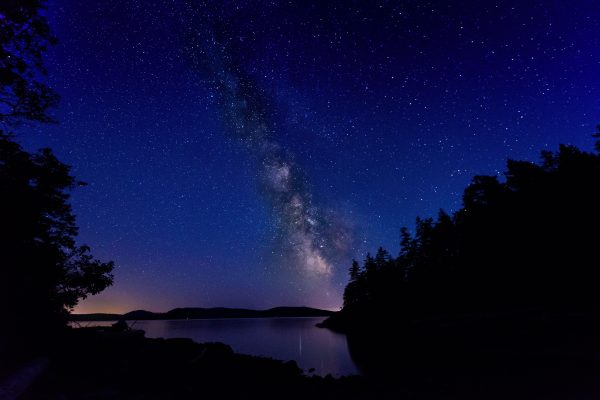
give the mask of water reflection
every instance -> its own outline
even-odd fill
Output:
[[[263,318],[241,319],[183,320],[163,320],[130,322],[134,328],[144,330],[147,337],[161,337],[168,338],[183,337],[190,338],[198,342],[223,342],[231,346],[236,352],[285,360],[295,360],[305,372],[312,368],[317,375],[331,374],[337,376],[357,374],[358,372],[349,354],[345,336],[328,330],[315,327],[315,324],[322,321],[323,317],[311,318]]]

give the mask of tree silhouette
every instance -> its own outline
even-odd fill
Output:
[[[48,109],[57,103],[59,97],[40,78],[47,74],[43,64],[43,56],[48,46],[54,44],[56,40],[51,34],[47,21],[40,13],[44,2],[40,0],[5,0],[0,3],[0,122],[10,126],[27,120],[31,121],[50,122],[54,120],[46,113]]]
[[[71,190],[80,185],[70,173],[70,167],[59,161],[48,148],[35,153],[28,153],[8,134],[0,128],[0,312],[6,322],[0,332],[0,356],[22,352],[23,346],[32,347],[40,341],[26,343],[39,332],[49,339],[65,325],[67,313],[82,299],[100,292],[112,283],[113,262],[100,262],[91,255],[89,247],[76,245],[78,229],[69,201]],[[57,102],[57,96],[39,78],[45,75],[42,56],[48,45],[55,41],[43,16],[39,14],[44,2],[39,0],[7,0],[0,3],[0,125],[11,127],[26,121],[49,122],[53,120],[46,112]]]
[[[463,195],[463,207],[451,215],[441,210],[436,220],[417,218],[414,237],[405,227],[400,230],[400,254],[394,260],[381,247],[374,258],[368,254],[361,273],[357,274],[358,266],[353,263],[350,282],[344,295],[344,312],[352,321],[380,315],[386,321],[391,314],[398,318],[419,318],[431,315],[480,311],[490,312],[529,309],[554,311],[583,309],[600,306],[600,269],[597,264],[597,247],[600,241],[600,140],[596,144],[596,153],[588,153],[571,146],[561,145],[558,152],[543,152],[541,163],[508,160],[504,182],[496,176],[475,176]],[[600,126],[594,137],[600,139]]]
[[[78,230],[69,201],[69,191],[79,184],[70,174],[70,168],[58,160],[48,148],[34,154],[29,154],[7,136],[0,133],[0,221],[0,286],[2,315],[17,324],[8,327],[16,334],[41,323],[49,330],[64,323],[66,313],[76,305],[79,300],[100,292],[112,283],[113,262],[103,263],[91,257],[88,246],[77,246],[75,240]]]

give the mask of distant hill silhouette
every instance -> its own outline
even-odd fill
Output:
[[[124,319],[127,320],[157,320],[180,319],[209,319],[232,318],[257,318],[280,317],[309,317],[330,316],[334,313],[331,311],[307,307],[277,307],[265,310],[257,310],[237,308],[176,308],[164,313],[157,313],[144,310],[136,310],[123,314],[94,313],[92,314],[71,314],[70,321],[111,321]]]

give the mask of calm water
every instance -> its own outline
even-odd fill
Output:
[[[223,342],[232,347],[235,352],[270,357],[282,360],[295,360],[306,373],[309,368],[314,368],[317,375],[331,374],[337,376],[359,374],[349,355],[345,336],[328,330],[315,327],[316,323],[321,322],[324,317],[317,318],[259,318],[237,319],[137,321],[132,327],[146,331],[146,337],[156,338],[160,337],[169,338],[186,337],[198,342]]]

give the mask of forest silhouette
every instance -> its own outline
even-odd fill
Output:
[[[463,195],[463,206],[451,215],[440,209],[438,218],[417,218],[414,235],[406,228],[401,229],[400,255],[393,257],[381,247],[374,257],[368,254],[362,266],[355,260],[350,269],[350,280],[344,292],[344,306],[342,311],[349,323],[382,313],[393,319],[413,318],[452,313],[513,311],[531,309],[559,311],[597,308],[600,303],[600,270],[597,263],[597,247],[600,242],[599,222],[600,144],[598,140],[595,153],[584,152],[572,146],[562,145],[557,152],[543,152],[541,163],[508,160],[504,181],[495,176],[475,176]],[[600,139],[600,126],[594,136]]]
[[[496,176],[475,176],[463,193],[463,206],[451,215],[441,210],[436,218],[417,218],[414,233],[403,227],[400,232],[400,254],[395,258],[381,247],[374,256],[368,254],[362,265],[354,260],[349,270],[350,280],[344,291],[344,307],[320,325],[346,333],[350,352],[364,375],[393,391],[406,391],[436,398],[442,394],[464,398],[560,398],[597,393],[600,389],[597,377],[600,358],[598,307],[600,303],[600,270],[598,266],[600,184],[600,139],[593,154],[563,144],[557,152],[543,152],[540,163],[509,160],[503,180]],[[595,137],[600,138],[600,126]]]

